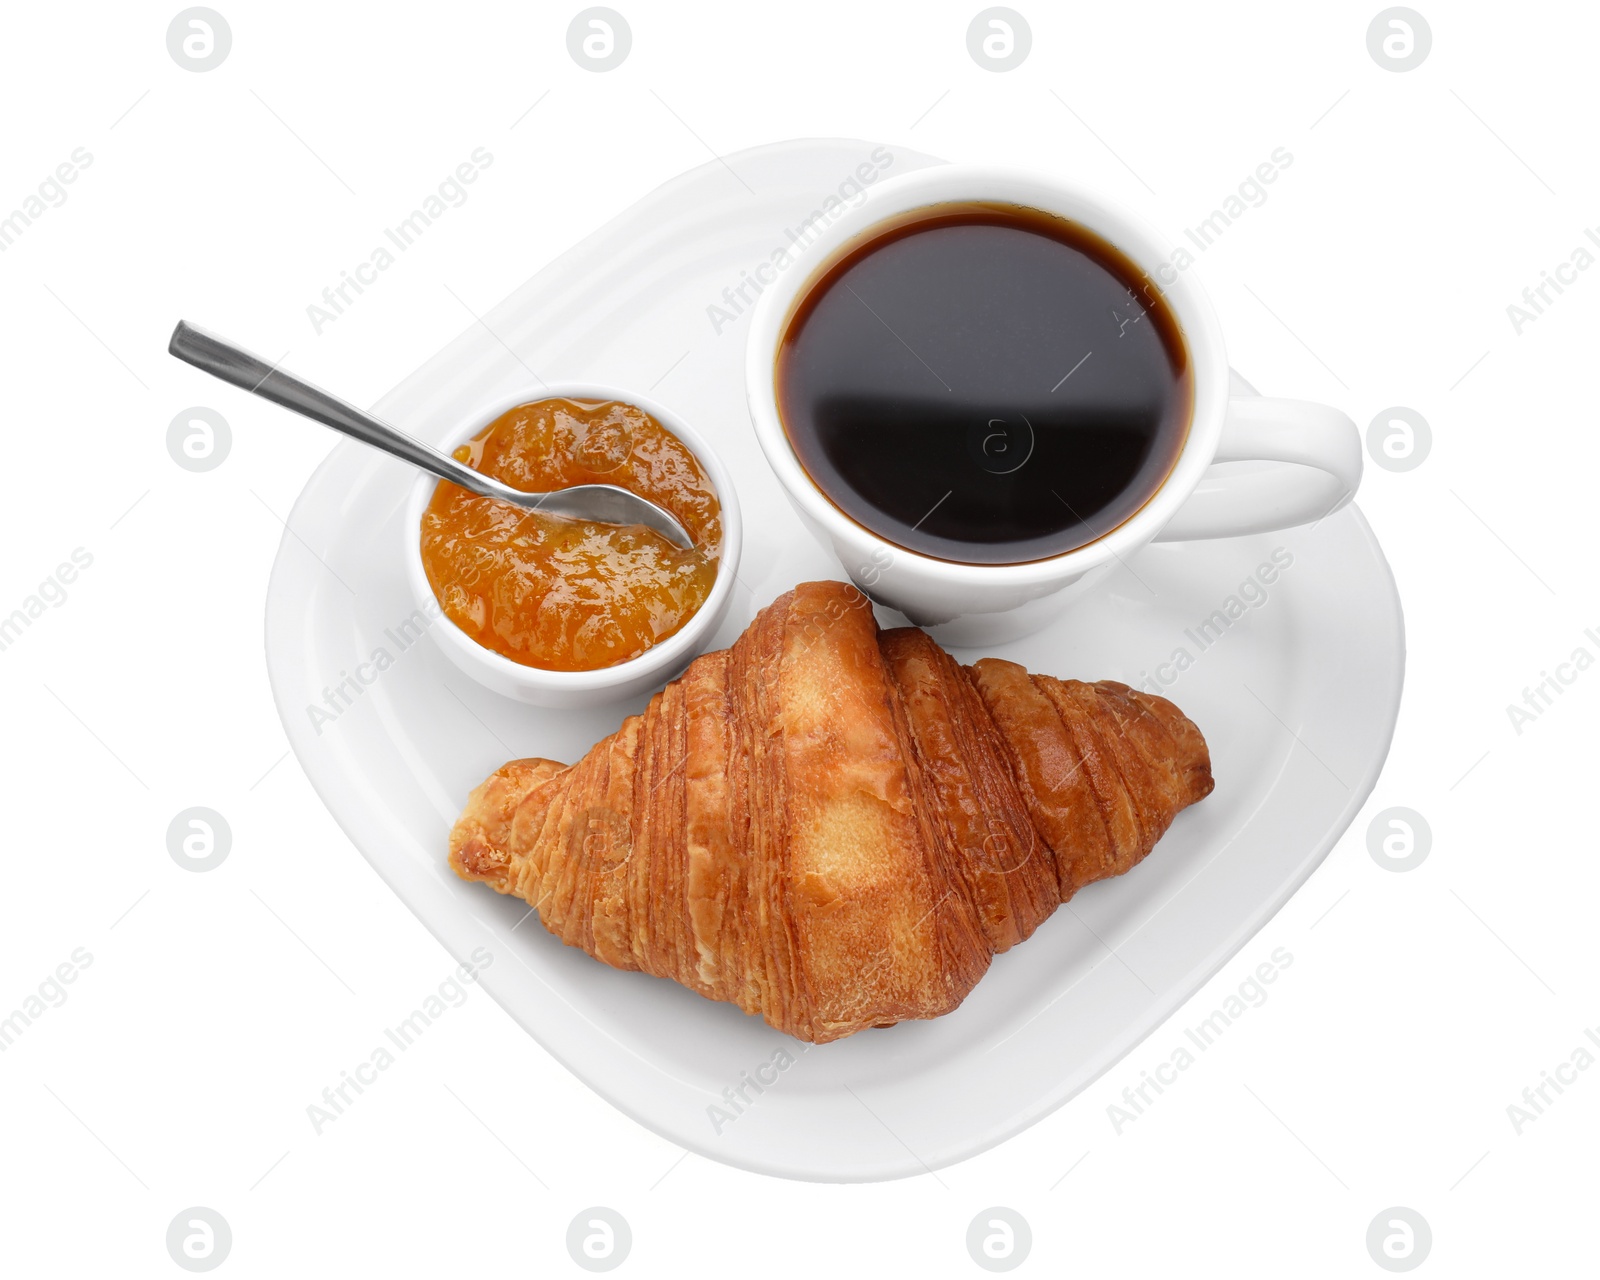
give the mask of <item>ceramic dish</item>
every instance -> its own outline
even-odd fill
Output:
[[[599,670],[574,672],[545,670],[519,663],[477,643],[440,611],[424,569],[419,540],[422,517],[439,481],[419,473],[411,486],[399,547],[416,609],[432,619],[431,637],[455,666],[489,690],[521,702],[562,709],[605,705],[652,690],[679,674],[705,647],[728,611],[737,578],[743,530],[733,481],[714,449],[679,416],[659,403],[622,388],[594,382],[568,381],[522,387],[453,417],[454,425],[434,442],[448,453],[500,416],[523,403],[552,398],[627,402],[645,411],[689,448],[708,473],[721,507],[723,535],[716,580],[707,602],[673,635],[636,658]]]
[[[1355,506],[1312,527],[1214,542],[1149,546],[1102,579],[1055,625],[991,652],[1064,677],[1115,678],[1166,693],[1206,732],[1218,789],[1178,819],[1154,853],[1128,876],[1088,887],[1023,945],[1001,956],[963,1005],[950,1015],[808,1048],[740,1012],[665,981],[610,969],[526,921],[527,906],[459,880],[445,864],[446,836],[469,790],[506,759],[527,754],[574,761],[646,698],[585,710],[534,712],[467,679],[432,642],[414,642],[330,724],[308,714],[331,677],[366,655],[416,606],[398,546],[413,484],[407,469],[351,443],[334,449],[297,502],[269,584],[265,657],[290,743],[310,780],[357,848],[452,956],[492,949],[483,987],[555,1057],[629,1116],[697,1154],[762,1173],[830,1181],[917,1175],[983,1151],[1060,1107],[1158,1028],[1263,927],[1315,869],[1360,808],[1382,767],[1399,705],[1405,646],[1399,603],[1380,549]],[[744,395],[742,282],[862,169],[895,173],[935,162],[928,157],[862,142],[802,141],[734,155],[714,163],[673,180],[557,260],[382,400],[376,409],[396,425],[433,439],[468,397],[487,403],[519,393],[529,364],[608,384],[658,388],[721,454],[750,519],[732,606],[707,644],[727,645],[760,607],[799,581],[842,576],[839,564],[806,533],[754,441]],[[775,1079],[735,1112],[726,1098],[746,1077]],[[1274,947],[1270,935],[1246,951],[1252,966]],[[1228,618],[1245,582],[1252,604]]]

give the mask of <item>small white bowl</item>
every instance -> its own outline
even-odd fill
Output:
[[[437,445],[448,454],[503,414],[521,405],[550,398],[628,402],[653,417],[691,451],[708,474],[721,508],[722,542],[714,586],[706,602],[674,635],[637,657],[603,669],[577,672],[552,671],[521,664],[481,645],[455,625],[443,611],[429,584],[421,556],[420,535],[422,517],[439,481],[420,472],[406,506],[403,529],[406,572],[414,601],[434,623],[428,629],[451,662],[486,688],[520,702],[552,708],[575,709],[611,703],[649,691],[681,673],[702,650],[723,619],[731,600],[741,548],[742,532],[740,514],[731,476],[707,442],[676,414],[648,398],[618,387],[591,383],[564,382],[523,390],[465,415]]]

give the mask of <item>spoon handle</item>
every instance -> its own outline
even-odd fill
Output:
[[[226,382],[293,411],[481,495],[526,505],[541,495],[524,494],[478,472],[351,405],[207,331],[180,320],[169,343],[170,354]]]

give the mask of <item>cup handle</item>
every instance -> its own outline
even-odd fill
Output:
[[[1356,493],[1363,467],[1359,429],[1345,413],[1319,403],[1241,395],[1231,399],[1213,464],[1189,498],[1156,537],[1157,542],[1220,538],[1283,529],[1319,520],[1347,504]],[[1214,464],[1264,463],[1264,465],[1220,467]]]

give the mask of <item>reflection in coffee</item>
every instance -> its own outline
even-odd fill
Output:
[[[946,560],[992,564],[1030,561],[1080,548],[1130,518],[1162,486],[1184,444],[1193,398],[1190,364],[1177,320],[1157,291],[1122,253],[1086,228],[1038,211],[1000,204],[957,202],[906,214],[833,265],[806,293],[787,324],[776,363],[778,401],[785,432],[812,481],[846,515],[894,545]]]

